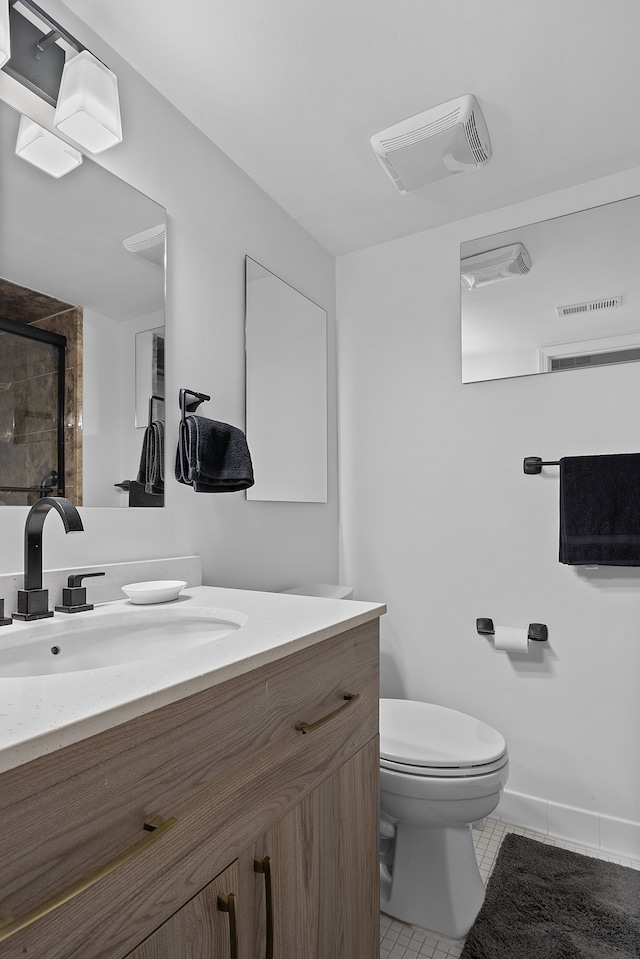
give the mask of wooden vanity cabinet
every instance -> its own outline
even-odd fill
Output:
[[[377,888],[372,878],[372,847],[377,841],[377,826],[372,830],[371,821],[377,817],[377,782],[371,771],[378,766],[377,743],[375,739],[294,807],[234,862],[129,955],[128,959],[236,959],[294,959],[301,956],[311,959],[374,959],[379,949],[379,924]],[[236,899],[230,916],[227,903],[230,893]],[[231,941],[236,938],[237,953],[232,952]]]
[[[377,858],[379,745],[376,737],[296,806],[260,839],[256,847],[257,854],[270,856],[272,878],[274,959],[299,957],[373,959],[379,955],[379,867]],[[264,956],[262,951],[250,955]]]
[[[377,847],[378,717],[378,624],[376,619],[1,775],[0,810],[5,826],[0,834],[0,959],[263,959],[375,959],[379,948],[379,905]],[[117,856],[125,861],[65,902],[3,940],[2,916],[23,917]],[[142,829],[142,822],[162,824],[157,842]],[[231,911],[220,910],[221,897],[231,897]],[[234,913],[238,952],[232,951]],[[145,848],[127,860],[131,848],[141,845]]]
[[[245,897],[238,895],[240,886],[237,860],[206,886],[129,955],[129,959],[218,959],[251,954],[244,949],[244,942],[237,932],[245,926],[250,913]],[[243,948],[239,951],[240,941]],[[230,896],[235,900],[231,904]]]

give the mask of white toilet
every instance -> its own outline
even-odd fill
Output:
[[[477,864],[470,825],[490,815],[497,806],[508,777],[507,745],[502,735],[492,727],[456,710],[421,702],[381,698],[380,713],[381,911],[393,917],[458,939],[468,933],[483,902],[486,891]]]

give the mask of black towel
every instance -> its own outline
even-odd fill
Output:
[[[192,486],[196,492],[222,492],[243,490],[254,485],[252,463],[245,435],[241,430],[228,424],[189,414],[179,425],[179,437],[176,455],[175,476],[178,482]]]
[[[640,454],[615,454],[597,456],[567,457],[560,459],[560,562],[570,565],[640,566]]]
[[[145,430],[137,478],[137,482],[144,485],[146,494],[161,494],[164,490],[164,423],[160,421],[153,421]]]

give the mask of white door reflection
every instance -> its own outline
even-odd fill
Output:
[[[250,258],[246,256],[246,433],[253,464],[255,485],[247,490],[247,499],[296,502],[327,502],[327,335],[326,312],[306,297]]]

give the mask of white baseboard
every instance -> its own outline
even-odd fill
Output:
[[[544,800],[539,798],[506,790],[493,817],[505,822],[551,836],[634,860],[640,861],[640,823],[602,815],[578,808]]]

